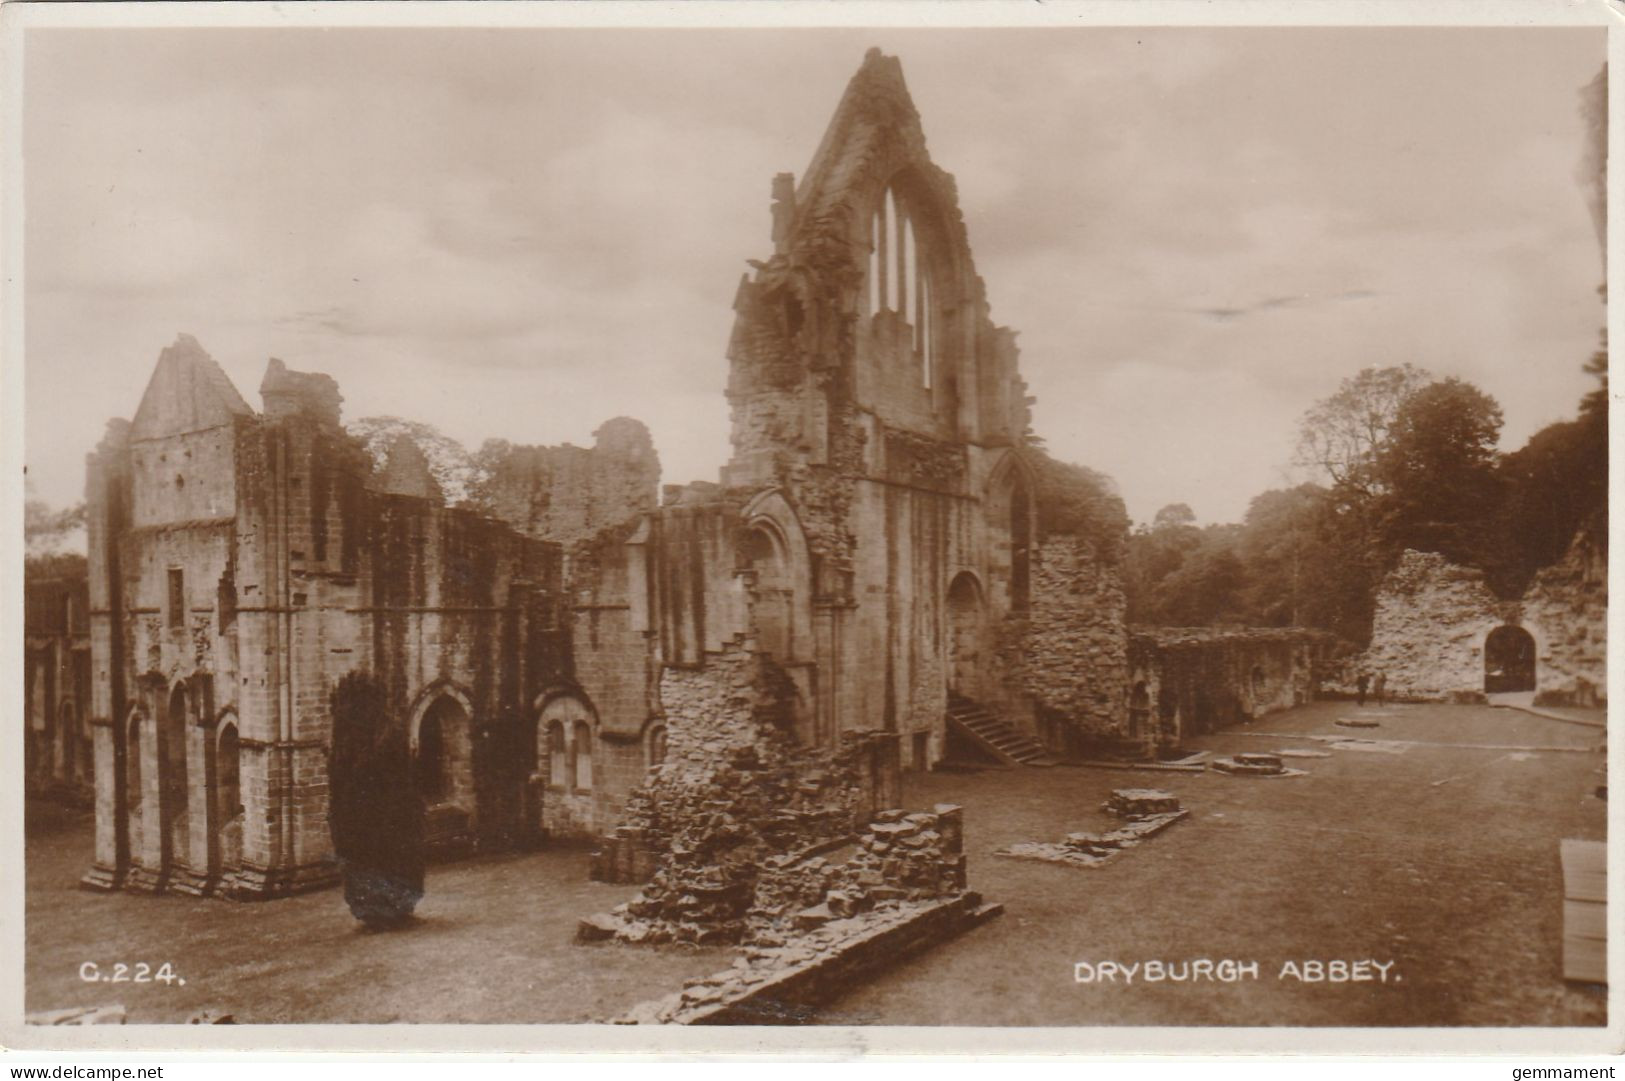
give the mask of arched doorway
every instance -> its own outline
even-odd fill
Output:
[[[1178,703],[1176,695],[1166,688],[1161,688],[1157,698],[1159,740],[1176,746],[1180,741]]]
[[[164,721],[159,731],[158,766],[162,867],[167,869],[188,852],[189,824],[189,787],[187,749],[189,706],[185,685],[179,683],[171,693]]]
[[[968,572],[962,572],[953,579],[947,594],[948,640],[948,687],[950,695],[975,700],[979,697],[984,609],[982,591],[974,576]]]
[[[432,808],[443,804],[464,805],[472,788],[472,762],[468,712],[458,698],[442,693],[423,711],[412,734],[413,776],[415,786],[427,807]]]
[[[240,867],[244,808],[242,802],[240,776],[240,754],[238,730],[234,722],[228,719],[221,724],[217,737],[214,760],[216,773],[215,796],[215,816],[219,870],[227,873]]]
[[[1527,630],[1516,626],[1505,625],[1494,628],[1487,636],[1484,649],[1485,677],[1485,694],[1532,691],[1536,689],[1536,648],[1534,640]]]
[[[753,576],[750,592],[752,600],[751,614],[758,648],[782,664],[791,663],[796,645],[794,631],[794,587],[785,546],[775,532],[763,526],[757,526],[746,531],[741,546],[741,554]]]

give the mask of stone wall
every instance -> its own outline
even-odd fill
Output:
[[[1535,697],[1548,704],[1598,705],[1606,696],[1606,550],[1582,532],[1561,562],[1539,572],[1521,600],[1498,600],[1477,570],[1450,564],[1441,554],[1407,551],[1378,589],[1371,647],[1338,668],[1333,685],[1339,693],[1353,694],[1359,673],[1384,673],[1388,695],[1401,699],[1482,701],[1487,691],[1485,646],[1491,632],[1502,626],[1520,628],[1533,638],[1535,651]]]
[[[1065,751],[1071,739],[1121,731],[1124,717],[1128,638],[1124,621],[1126,604],[1117,563],[1098,558],[1095,544],[1083,537],[1060,534],[1045,538],[1034,551],[1030,610],[1026,619],[1012,623],[1003,648],[1023,690],[1034,698],[1040,716],[1062,726],[1045,733],[1052,746]]]
[[[1601,706],[1607,699],[1607,549],[1587,534],[1579,535],[1562,561],[1539,572],[1523,598],[1522,611],[1524,624],[1539,628],[1536,704]]]
[[[563,544],[567,550],[605,530],[626,525],[657,504],[660,467],[648,430],[641,422],[622,416],[606,422],[596,430],[594,447],[556,446],[513,446],[492,466],[490,476],[480,486],[479,501],[493,515],[529,535]]]
[[[1124,735],[1151,748],[1178,748],[1184,739],[1312,701],[1318,692],[1318,676],[1338,643],[1331,634],[1300,628],[1165,628],[1133,627],[1128,640],[1128,677],[1124,705],[1128,720]]]
[[[24,655],[21,710],[24,756],[24,784],[28,793],[85,805],[93,800],[95,779],[93,730],[89,720],[92,710],[89,601],[88,580],[81,574],[70,577],[28,579],[25,583]]]
[[[897,789],[895,740],[885,735],[847,735],[836,749],[804,748],[795,741],[786,696],[794,692],[772,659],[735,643],[697,667],[668,666],[661,674],[660,699],[666,735],[666,756],[628,802],[625,822],[602,843],[593,863],[596,877],[625,881],[653,871],[640,896],[613,914],[613,932],[632,941],[736,941],[744,933],[759,877],[770,859],[845,839],[883,802],[894,801]]]
[[[355,669],[375,672],[411,742],[430,809],[430,841],[447,852],[506,847],[543,834],[527,785],[538,767],[535,711],[546,690],[575,687],[560,548],[469,510],[443,507],[420,458],[401,448],[381,472],[339,424],[339,394],[331,379],[270,363],[262,389],[264,413],[250,411],[201,347],[185,338],[162,357],[127,439],[113,432],[91,461],[88,495],[93,610],[90,639],[96,721],[98,844],[91,885],[263,897],[324,885],[335,878],[326,813],[329,695],[338,678]],[[590,812],[586,830],[602,828]]]

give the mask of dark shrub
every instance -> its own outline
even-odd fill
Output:
[[[329,760],[330,830],[343,877],[345,900],[353,915],[371,929],[387,927],[407,921],[424,892],[424,808],[412,782],[409,746],[402,726],[391,722],[382,690],[371,674],[356,672],[342,678],[332,693],[333,738]]]

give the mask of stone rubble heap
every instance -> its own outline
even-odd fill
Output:
[[[911,813],[897,808],[879,812],[843,862],[820,855],[802,859],[787,855],[769,859],[757,883],[756,898],[748,917],[750,942],[762,945],[781,945],[791,934],[869,910],[880,902],[930,900],[965,890],[965,858],[962,851],[962,812],[958,806],[937,805],[932,813]]]
[[[1106,833],[1071,832],[1062,843],[1019,842],[997,851],[997,855],[1084,867],[1098,867],[1139,842],[1162,831],[1189,814],[1172,793],[1155,789],[1119,789],[1112,792],[1110,798],[1100,806],[1107,813],[1126,820],[1123,825]]]
[[[1269,777],[1302,776],[1306,771],[1286,767],[1280,754],[1268,753],[1239,753],[1232,756],[1217,759],[1209,764],[1213,770],[1236,776]]]
[[[1155,814],[1165,814],[1180,811],[1180,800],[1172,793],[1158,789],[1133,788],[1113,790],[1106,802],[1102,804],[1102,810],[1117,817],[1132,819]]]
[[[584,941],[611,938],[633,943],[782,943],[790,935],[873,908],[877,902],[938,897],[965,888],[959,808],[941,807],[929,815],[883,810],[864,831],[855,828],[868,816],[862,766],[869,752],[864,736],[851,734],[834,754],[759,742],[733,748],[702,785],[685,776],[670,784],[651,782],[628,806],[628,822],[598,857],[624,860],[653,859],[654,872],[638,896],[610,911],[581,920],[578,937]]]

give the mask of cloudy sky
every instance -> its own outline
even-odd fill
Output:
[[[1598,29],[1103,29],[1021,30],[31,30],[24,69],[26,457],[35,494],[59,505],[80,498],[84,459],[108,417],[132,415],[159,351],[183,331],[197,336],[254,405],[267,357],[337,377],[351,418],[388,413],[429,421],[463,442],[587,443],[603,419],[633,415],[651,425],[668,483],[713,478],[728,454],[725,351],[738,277],[768,251],[771,176],[806,168],[846,82],[871,44],[900,56],[936,161],[954,174],[995,320],[1017,329],[1039,430],[1056,453],[1112,474],[1137,521],[1169,502],[1188,502],[1203,521],[1239,520],[1253,494],[1286,483],[1297,416],[1360,367],[1408,362],[1477,382],[1505,407],[1504,449],[1575,410],[1603,321],[1601,252],[1576,174],[1585,143],[1578,92],[1603,66],[1605,38]]]

